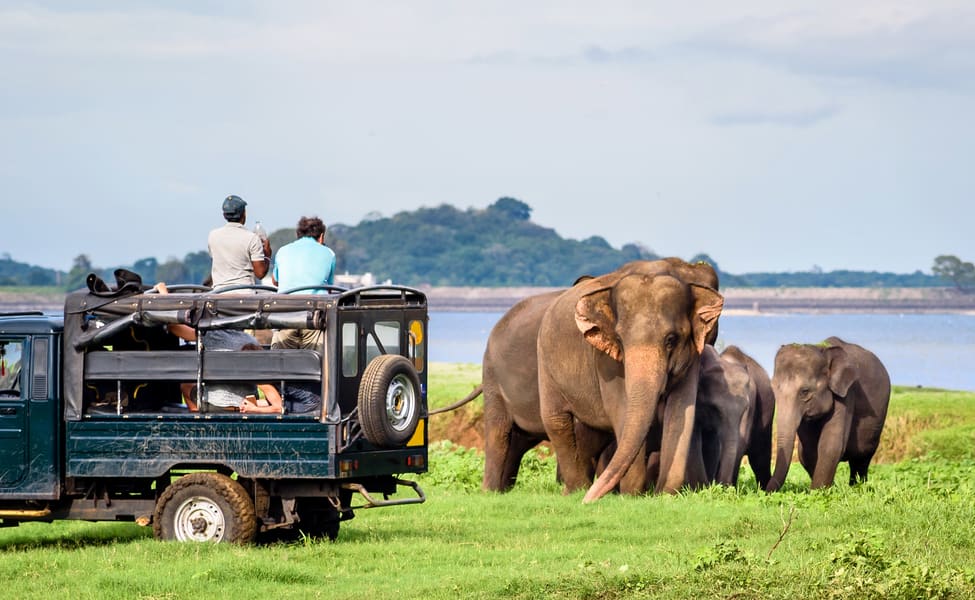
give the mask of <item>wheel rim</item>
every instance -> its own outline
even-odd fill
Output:
[[[414,415],[416,404],[415,390],[409,377],[400,373],[392,379],[386,394],[386,411],[391,427],[398,432],[405,431],[410,425]]]
[[[226,523],[223,511],[215,502],[208,498],[200,496],[196,496],[186,500],[180,505],[175,514],[174,523],[176,539],[180,541],[191,541],[204,542],[209,541],[218,542],[222,540],[226,529]]]

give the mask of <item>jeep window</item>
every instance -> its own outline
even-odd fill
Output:
[[[47,400],[49,392],[49,340],[41,337],[35,337],[32,343],[31,398],[35,400]]]
[[[355,377],[358,372],[358,325],[353,322],[349,322],[342,325],[342,373],[344,377]]]
[[[13,396],[15,391],[18,397],[23,388],[21,384],[21,364],[23,347],[23,343],[19,341],[0,341],[0,395]]]
[[[401,323],[394,321],[386,321],[374,323],[373,332],[367,337],[366,348],[366,360],[367,364],[376,357],[382,354],[400,354],[400,333]]]

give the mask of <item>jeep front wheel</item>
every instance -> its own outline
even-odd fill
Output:
[[[158,539],[182,541],[248,543],[256,536],[257,521],[253,502],[239,483],[223,474],[207,472],[187,474],[173,482],[157,501],[153,519],[154,534]]]
[[[419,378],[413,364],[405,357],[398,355],[381,355],[372,360],[366,368],[361,379],[358,397],[358,410],[361,427],[366,439],[379,447],[392,448],[403,446],[410,440],[416,429],[420,415],[420,389]]]

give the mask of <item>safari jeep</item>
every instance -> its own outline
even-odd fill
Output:
[[[89,289],[67,295],[63,316],[36,312],[0,314],[0,526],[14,526],[22,522],[67,519],[132,521],[151,526],[159,539],[247,543],[259,533],[282,529],[336,538],[340,522],[352,518],[355,509],[421,503],[426,498],[418,485],[397,476],[426,471],[427,302],[423,293],[407,287],[385,286],[347,290],[332,286],[283,294],[262,287],[218,293],[192,286],[173,286],[171,294],[159,294],[142,286],[94,287],[89,277]],[[185,401],[206,399],[208,387],[225,383],[270,383],[282,391],[299,384],[320,392],[321,406],[311,414],[211,411],[205,402],[192,412]],[[260,352],[207,349],[207,331],[246,328],[267,344],[272,329],[321,329],[324,341],[319,349],[265,349]],[[168,324],[192,326],[200,342],[186,343],[169,333]],[[192,384],[194,398],[185,398],[180,389]]]

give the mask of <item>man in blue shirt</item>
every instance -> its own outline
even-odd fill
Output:
[[[314,217],[303,217],[299,220],[296,230],[297,240],[280,248],[276,254],[272,277],[280,292],[284,292],[308,286],[318,286],[333,283],[336,260],[334,252],[324,244],[325,226],[321,219]],[[320,330],[280,330],[275,332],[272,341],[272,348],[319,348],[322,342]],[[325,293],[320,290],[299,290],[298,293]]]
[[[325,226],[321,219],[314,217],[303,217],[299,220],[296,230],[297,240],[281,247],[275,257],[275,262],[272,274],[273,281],[280,291],[285,292],[300,287],[333,284],[336,260],[334,252],[324,245]]]

